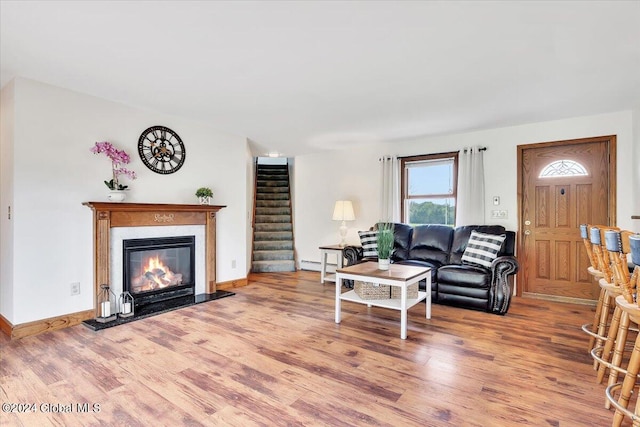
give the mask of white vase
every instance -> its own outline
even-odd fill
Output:
[[[211,197],[207,196],[200,196],[198,197],[199,201],[199,204],[202,205],[210,205],[211,199]]]
[[[378,259],[378,269],[381,270],[389,270],[390,260],[391,259]]]
[[[126,196],[126,194],[124,190],[111,190],[108,195],[108,200],[112,202],[121,202],[125,200]]]

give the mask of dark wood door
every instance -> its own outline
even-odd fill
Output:
[[[586,271],[589,263],[579,231],[579,224],[609,224],[612,217],[613,190],[616,184],[611,182],[610,151],[615,148],[615,136],[572,141],[564,141],[519,147],[521,173],[520,242],[521,253],[518,258],[521,264],[521,295],[572,302],[578,302],[598,299],[599,286]]]

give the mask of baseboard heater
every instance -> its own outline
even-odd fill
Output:
[[[314,271],[321,272],[321,263],[316,261],[302,260],[299,263],[299,270]],[[331,273],[335,273],[336,268],[336,264],[327,263],[326,268],[326,272]]]

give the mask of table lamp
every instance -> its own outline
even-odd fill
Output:
[[[355,217],[352,202],[348,200],[342,201],[336,201],[333,214],[333,220],[338,221],[342,221],[339,231],[341,238],[340,247],[346,246],[346,239],[347,230],[346,221],[351,221],[355,220]]]

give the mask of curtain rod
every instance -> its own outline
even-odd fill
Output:
[[[487,147],[481,147],[477,150],[480,151],[486,151],[487,149]],[[466,153],[468,150],[466,147],[463,151]]]
[[[425,154],[421,156],[431,156],[454,155],[459,153],[459,151],[453,151],[454,152],[447,152],[435,153]],[[404,159],[410,157],[417,157],[422,155],[411,155],[409,156],[399,156],[396,158],[400,159]],[[479,151],[487,151],[487,147],[481,147],[480,146]],[[377,160],[381,161],[385,158],[391,158],[391,156],[383,156],[385,157],[381,157]],[[460,151],[464,151],[466,153],[468,149],[464,147],[464,149]]]
[[[454,155],[454,154],[458,153],[457,151],[455,152],[450,152],[436,153],[426,154],[429,156],[436,156],[448,154]],[[386,155],[384,156],[380,157],[379,156],[378,161],[382,161],[386,159],[388,160],[392,158],[394,156]],[[416,155],[412,155],[410,156],[398,156],[397,159],[403,159],[409,157],[416,157]],[[487,147],[481,147],[477,150],[480,151],[487,151]],[[468,148],[465,148],[462,150],[465,154],[468,150]]]

